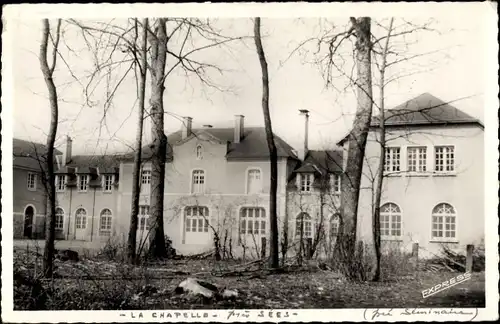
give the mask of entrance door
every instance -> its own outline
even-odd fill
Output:
[[[28,206],[25,211],[24,222],[24,237],[31,238],[32,236],[33,219],[34,215],[34,210],[32,206]]]
[[[75,216],[75,239],[78,240],[85,240],[87,223],[87,214],[85,210],[86,209],[80,208],[76,211]]]

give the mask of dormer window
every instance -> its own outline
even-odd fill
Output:
[[[110,174],[106,174],[104,175],[103,176],[103,185],[102,183],[103,191],[106,192],[112,192],[113,188],[114,179],[114,175]]]
[[[314,174],[310,173],[303,173],[298,176],[299,182],[298,186],[301,192],[311,192],[313,187],[312,187],[314,179]]]
[[[199,160],[203,159],[203,147],[201,145],[197,145],[196,150],[196,159]]]
[[[89,175],[85,174],[83,174],[78,176],[78,191],[81,192],[86,192],[88,188],[89,179]]]
[[[151,188],[151,181],[152,175],[151,170],[147,169],[143,169],[141,175],[141,192],[142,194],[146,194],[150,192]]]
[[[331,192],[335,194],[340,194],[341,190],[341,175],[339,174],[330,174],[329,176],[330,188]]]
[[[57,192],[64,192],[66,188],[66,175],[56,175],[55,181],[56,189]]]

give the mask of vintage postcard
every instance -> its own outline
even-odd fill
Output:
[[[454,3],[308,3],[32,4],[4,6],[2,20],[2,210],[2,321],[9,323],[64,322],[180,322],[481,321],[498,319],[498,83],[497,3],[491,1]]]

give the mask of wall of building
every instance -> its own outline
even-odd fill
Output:
[[[266,212],[266,238],[269,242],[269,183],[270,169],[269,162],[261,160],[249,161],[226,161],[226,145],[210,141],[206,138],[196,138],[174,147],[174,161],[166,165],[165,202],[164,217],[165,234],[169,236],[178,252],[182,254],[191,254],[213,249],[214,243],[214,231],[218,233],[223,241],[227,233],[226,242],[231,237],[234,255],[240,255],[244,252],[239,233],[239,212],[242,207],[263,207]],[[78,192],[75,187],[66,189],[64,193],[58,193],[58,206],[65,210],[64,237],[70,240],[100,241],[105,242],[109,237],[99,235],[99,216],[102,209],[109,208],[113,214],[113,237],[118,240],[125,241],[129,230],[132,188],[132,163],[121,163],[119,186],[111,193],[104,193],[101,188],[89,188],[87,192]],[[210,224],[214,227],[207,233],[186,233],[184,226],[184,210],[186,206],[204,206],[209,208]],[[279,176],[278,183],[278,202],[277,209],[280,224],[284,223],[285,209],[286,178],[289,173],[286,159],[280,159],[278,167]],[[262,191],[255,194],[247,194],[246,172],[253,168],[261,169]],[[195,168],[205,170],[205,194],[191,194],[191,186],[192,172]],[[75,211],[82,206],[87,212],[87,227],[85,231],[78,233],[75,228]],[[246,249],[261,249],[260,235],[254,245],[253,237],[243,237],[243,242],[248,241]],[[149,191],[145,185],[141,187],[140,205],[149,205]],[[195,157],[196,146],[203,145],[203,158],[198,161]],[[147,240],[147,231],[138,231],[138,240]],[[151,166],[146,164],[143,168],[147,169]]]
[[[34,172],[31,170],[14,167],[13,172],[13,209],[14,213],[13,217],[14,223],[14,238],[18,239],[24,237],[25,212],[28,206],[34,207],[34,215],[32,227],[32,233],[33,237],[43,238],[44,234],[44,217],[46,209],[46,200],[45,191],[38,175],[36,185],[36,190],[29,190],[27,185],[28,181],[28,174]]]
[[[427,146],[427,172],[423,174],[413,175],[406,172],[386,177],[383,185],[382,204],[389,202],[397,204],[402,211],[402,223],[403,235],[401,240],[386,245],[392,248],[397,247],[409,251],[413,242],[418,242],[422,248],[420,254],[430,256],[440,252],[442,242],[433,241],[431,237],[431,216],[433,208],[440,203],[449,203],[455,208],[457,215],[457,239],[445,241],[449,247],[465,251],[465,244],[478,244],[484,236],[484,212],[483,131],[477,126],[447,126],[445,127],[414,127],[410,133],[407,129],[393,130],[387,137],[391,139],[386,146],[401,146],[401,169],[406,171],[406,146]],[[372,190],[364,189],[361,193],[359,210],[358,231],[362,239],[369,243],[372,242],[371,226]],[[440,175],[433,173],[434,167],[434,148],[438,145],[455,145],[455,165],[456,171],[447,175]],[[362,184],[363,188],[371,188],[371,182],[367,176],[369,167],[375,170],[378,164],[379,145],[375,141],[375,134],[371,132],[366,149],[366,159],[369,163],[365,163]]]
[[[89,187],[86,192],[79,192],[76,187],[69,187],[63,192],[57,192],[57,202],[56,206],[63,209],[65,214],[63,228],[59,235],[62,238],[70,240],[78,240],[106,242],[110,236],[114,236],[117,234],[114,223],[119,223],[122,216],[118,214],[117,208],[117,204],[119,193],[116,187],[110,192],[104,192],[102,187]],[[105,209],[109,209],[112,213],[112,234],[108,235],[100,232],[100,218],[101,212]],[[83,208],[86,212],[86,229],[77,229],[75,221],[76,213],[79,208]]]
[[[297,235],[297,218],[302,212],[306,213],[311,217],[312,225],[312,237],[314,242],[318,237],[320,243],[317,252],[323,255],[333,252],[334,240],[331,243],[330,236],[332,221],[335,214],[339,212],[340,200],[340,195],[329,192],[321,193],[317,190],[310,193],[303,193],[294,188],[289,190],[287,197],[287,209],[289,222],[287,227],[289,235],[288,234],[290,254],[296,253],[298,248],[298,243],[301,237]],[[323,234],[320,236],[317,235],[322,228]]]

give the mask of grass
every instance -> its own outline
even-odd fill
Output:
[[[474,273],[469,280],[425,299],[421,295],[421,291],[457,276],[458,272],[427,272],[419,271],[401,276],[393,276],[381,282],[354,283],[346,281],[334,272],[321,270],[316,266],[294,267],[282,273],[271,274],[261,271],[254,265],[250,272],[235,273],[231,276],[220,276],[240,264],[236,261],[186,260],[172,261],[147,267],[135,267],[108,261],[95,261],[86,259],[76,263],[56,261],[56,275],[54,279],[43,283],[48,295],[44,308],[62,310],[175,309],[237,309],[358,308],[388,308],[441,307],[485,307],[485,282],[484,272]],[[236,289],[239,293],[239,297],[233,300],[217,301],[208,301],[174,293],[175,287],[187,277],[192,275],[221,287]],[[28,276],[33,273],[36,258],[19,249],[15,254],[15,270]],[[28,288],[16,284],[15,293],[15,309],[26,309],[31,307],[27,299],[30,293]],[[39,270],[41,260],[36,264]]]

